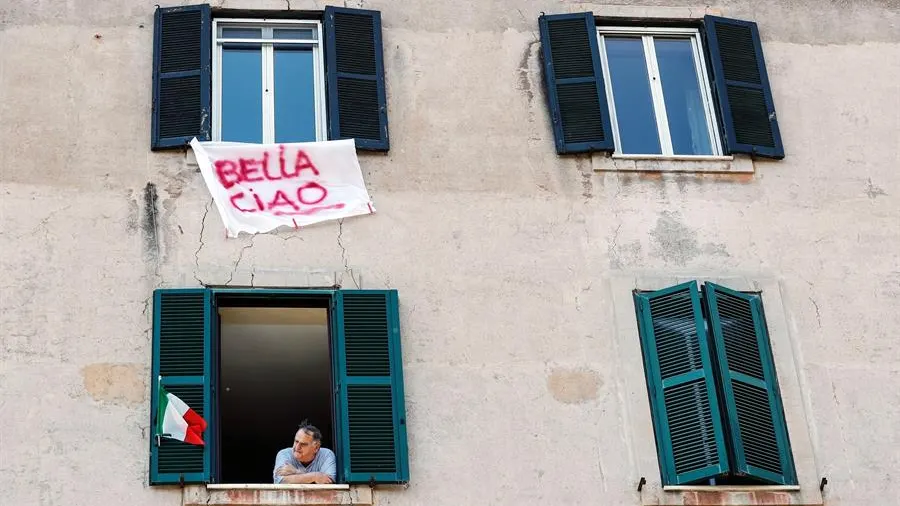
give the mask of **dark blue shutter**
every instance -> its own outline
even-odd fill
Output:
[[[588,12],[579,14],[541,15],[539,23],[544,69],[544,78],[549,101],[551,119],[557,153],[581,153],[593,151],[614,151],[614,145],[603,77],[598,39],[593,14]]]
[[[335,293],[334,304],[334,342],[337,365],[336,405],[341,428],[339,444],[340,460],[342,479],[349,483],[404,483],[409,481],[409,473],[397,294],[396,290],[341,290]]]
[[[727,416],[726,421],[732,448],[734,474],[754,477],[766,483],[790,485],[796,484],[796,478],[771,349],[760,296],[735,291],[707,282],[704,289],[722,384],[723,402]]]
[[[705,15],[704,24],[710,59],[718,101],[720,117],[724,129],[726,149],[730,153],[745,153],[781,159],[785,156],[761,44],[757,23]]]
[[[154,35],[151,150],[184,147],[194,136],[203,141],[210,141],[211,61],[211,25],[210,6],[205,4],[179,7],[157,8],[154,20]]]
[[[358,149],[378,151],[389,151],[388,127],[380,12],[376,11],[326,6],[325,11],[325,63],[327,82],[328,110],[328,139],[354,138]]]
[[[712,360],[696,283],[690,282],[652,292],[635,292],[635,301],[659,459],[664,485],[690,484],[728,472],[729,467],[715,384]]]
[[[182,483],[209,483],[211,475],[211,453],[215,445],[214,428],[215,419],[212,415],[212,389],[210,377],[213,316],[210,292],[205,289],[159,289],[154,292],[152,359],[151,375],[150,466],[149,480],[151,485]],[[190,406],[209,423],[203,437],[205,446],[197,446],[166,438],[156,439],[158,400],[158,388],[160,377],[163,386]]]

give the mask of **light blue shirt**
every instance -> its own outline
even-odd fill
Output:
[[[312,461],[306,467],[294,458],[292,448],[286,448],[277,452],[273,474],[273,479],[275,484],[280,484],[283,480],[284,476],[279,476],[274,472],[284,464],[288,464],[300,470],[303,474],[308,473],[319,472],[329,475],[333,481],[336,481],[336,460],[335,455],[331,450],[324,448],[320,448]]]

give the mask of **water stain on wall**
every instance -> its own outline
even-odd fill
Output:
[[[116,403],[133,405],[143,403],[145,396],[145,380],[147,373],[145,369],[141,364],[131,363],[96,363],[83,367],[81,372],[85,389],[92,398],[98,401],[104,401]]]
[[[597,398],[602,382],[600,375],[595,371],[588,369],[554,369],[548,377],[547,386],[554,399],[565,404],[581,404]]]

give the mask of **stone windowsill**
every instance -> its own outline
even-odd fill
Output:
[[[776,506],[823,506],[822,495],[817,491],[801,490],[800,486],[666,486],[659,490],[646,490],[641,495],[641,506],[753,506],[757,505]]]
[[[633,155],[613,154],[598,152],[591,155],[593,170],[599,172],[613,172],[617,171],[640,172],[710,173],[740,173],[745,174],[754,172],[754,166],[752,158],[746,155],[726,156],[693,156],[679,155],[675,156],[659,155]]]
[[[355,486],[339,484],[331,485],[310,484],[306,485],[246,484],[211,484],[185,486],[183,490],[183,506],[190,506],[252,506],[313,505],[321,506],[356,505],[373,505],[373,495],[370,486]]]

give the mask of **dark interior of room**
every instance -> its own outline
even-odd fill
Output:
[[[272,483],[273,467],[277,451],[291,446],[299,424],[305,419],[320,429],[323,435],[322,447],[333,449],[331,358],[327,321],[327,309],[303,307],[223,307],[219,306],[220,328],[219,420],[220,442],[219,449],[220,483]]]

